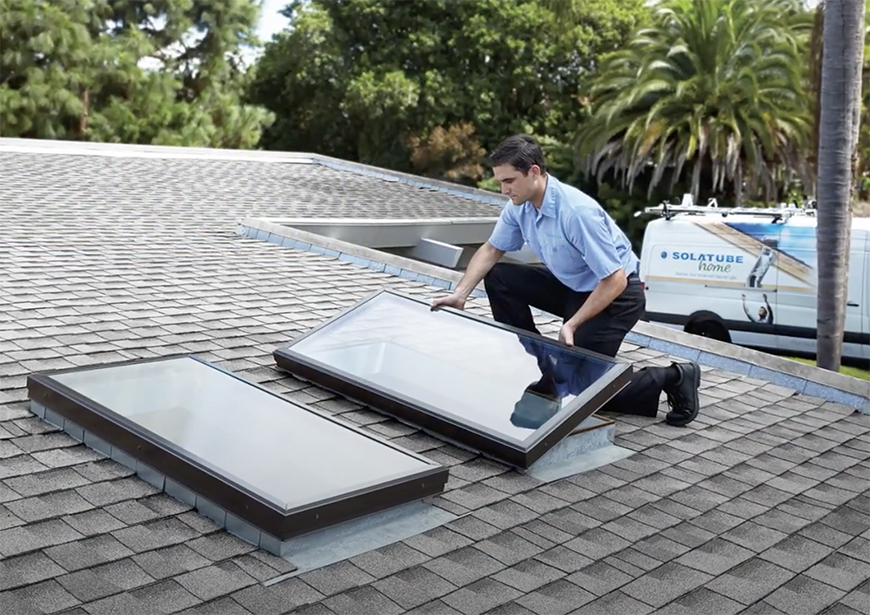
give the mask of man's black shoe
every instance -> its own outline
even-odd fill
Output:
[[[668,404],[671,409],[666,416],[666,422],[673,426],[684,426],[690,423],[697,417],[699,410],[699,397],[698,393],[700,382],[701,368],[696,362],[673,364],[679,373],[679,378],[675,384],[663,387],[667,397]]]

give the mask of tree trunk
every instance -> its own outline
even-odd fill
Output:
[[[860,72],[863,59],[864,0],[826,0],[825,5],[819,125],[817,260],[818,264],[817,335],[817,365],[838,372],[841,360],[847,281],[847,260],[850,238],[850,211],[852,192],[852,166],[858,123],[855,106],[860,104]]]
[[[82,95],[82,111],[80,115],[77,132],[80,139],[84,139],[87,126],[90,102],[90,91],[88,87],[86,87]]]

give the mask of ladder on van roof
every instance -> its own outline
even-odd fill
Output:
[[[711,198],[706,205],[695,205],[691,194],[684,194],[681,204],[673,204],[665,202],[657,206],[644,208],[644,210],[635,213],[635,217],[645,214],[658,214],[668,220],[678,214],[699,215],[720,215],[724,217],[731,215],[744,215],[764,217],[772,217],[774,222],[795,216],[804,215],[815,215],[816,209],[816,200],[809,201],[807,206],[802,207],[795,204],[783,204],[773,207],[719,207],[716,198]]]

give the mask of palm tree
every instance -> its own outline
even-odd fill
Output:
[[[691,169],[691,192],[698,198],[702,182],[712,191],[723,191],[730,185],[738,201],[744,197],[744,184],[753,194],[763,190],[765,198],[772,198],[783,183],[795,177],[805,180],[807,168],[802,155],[808,145],[813,120],[806,92],[806,42],[812,30],[812,14],[804,9],[801,0],[670,0],[655,6],[652,26],[638,31],[628,48],[607,58],[591,91],[591,117],[578,136],[578,155],[585,172],[597,174],[599,180],[612,171],[631,189],[641,173],[649,177],[649,193],[670,173],[670,189]]]
[[[817,250],[818,254],[817,366],[838,372],[840,365],[844,321],[848,250],[850,238],[850,215],[853,187],[852,176],[855,160],[861,99],[861,75],[864,41],[864,2],[852,0],[826,0],[824,11],[820,104],[819,114]]]

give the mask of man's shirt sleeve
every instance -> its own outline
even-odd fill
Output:
[[[606,278],[624,267],[618,253],[606,214],[600,207],[582,209],[566,220],[566,235],[571,243],[581,254],[587,265],[599,280]]]
[[[494,247],[505,252],[515,251],[521,249],[524,243],[523,233],[515,216],[516,205],[511,204],[507,204],[503,210],[488,241]]]

